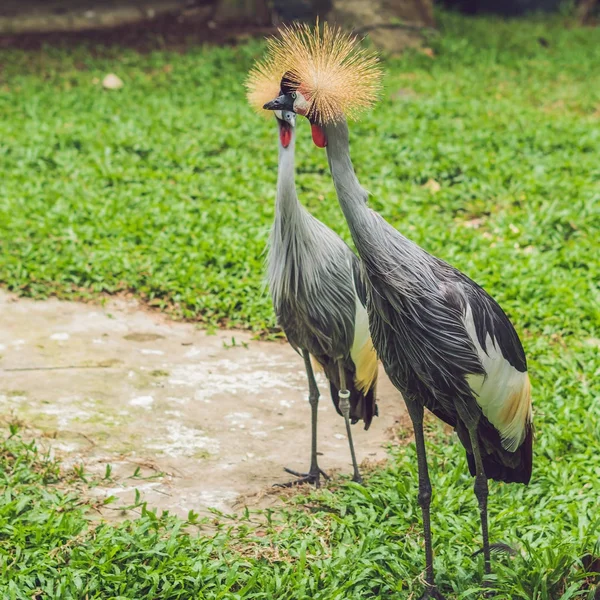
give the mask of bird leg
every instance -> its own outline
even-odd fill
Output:
[[[445,600],[435,584],[433,561],[433,555],[430,520],[430,509],[432,490],[428,470],[423,425],[424,411],[423,406],[406,398],[407,409],[413,424],[417,454],[419,484],[418,501],[422,511],[424,535],[425,541],[426,567],[425,576],[426,589],[420,600],[431,598],[439,600]]]
[[[352,436],[350,420],[350,393],[346,388],[346,380],[344,367],[342,361],[339,361],[338,364],[340,380],[340,388],[338,392],[339,400],[339,407],[345,421],[347,435],[353,466],[353,476],[352,480],[358,483],[362,483],[362,479],[357,462]]]
[[[275,484],[276,487],[288,487],[305,483],[313,483],[318,489],[320,486],[320,476],[322,475],[329,480],[329,476],[319,467],[317,459],[317,421],[318,415],[317,411],[320,395],[313,371],[309,352],[303,349],[303,354],[308,381],[309,393],[309,401],[311,408],[311,459],[310,468],[308,473],[302,473],[286,468],[283,470],[299,478],[290,482],[282,484]]]
[[[477,426],[473,427],[469,427],[469,432],[476,470],[474,489],[475,495],[478,501],[480,513],[483,542],[484,566],[484,571],[486,575],[491,574],[490,555],[490,548],[488,530],[487,505],[488,495],[488,484],[487,477],[485,473],[482,460],[477,432]]]

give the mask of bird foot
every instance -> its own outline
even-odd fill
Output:
[[[431,599],[436,600],[446,600],[445,596],[443,596],[435,586],[433,587],[429,587],[420,598],[419,600],[427,600]]]
[[[360,473],[355,473],[352,478],[352,481],[357,483],[363,485],[363,479]]]
[[[493,584],[489,581],[484,580],[482,583],[483,590],[482,595],[483,598],[494,598],[497,594],[495,590],[492,588]]]
[[[323,470],[318,467],[306,473],[302,473],[288,468],[283,468],[286,472],[298,478],[287,483],[281,483],[274,484],[274,487],[288,488],[296,485],[300,485],[305,483],[314,484],[316,488],[320,488],[320,478],[321,474],[327,481],[330,478]]]

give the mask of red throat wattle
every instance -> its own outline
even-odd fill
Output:
[[[279,123],[279,130],[280,142],[283,148],[287,148],[291,142],[292,132],[292,128],[287,122],[281,121]]]
[[[312,123],[311,126],[312,138],[315,145],[320,148],[325,148],[327,145],[327,137],[323,128],[319,124]]]

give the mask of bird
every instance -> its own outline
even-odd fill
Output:
[[[375,348],[389,378],[402,395],[413,425],[418,465],[418,502],[422,510],[425,545],[425,589],[422,598],[444,598],[435,582],[430,520],[431,489],[423,428],[425,408],[451,426],[464,447],[480,511],[485,575],[491,574],[487,509],[488,479],[528,484],[532,475],[533,431],[531,389],[524,349],[512,323],[497,302],[485,290],[459,270],[432,255],[399,232],[368,205],[368,193],[359,183],[350,157],[348,115],[355,116],[375,102],[379,93],[381,76],[377,55],[361,47],[357,38],[325,23],[323,28],[298,25],[284,27],[269,43],[270,58],[285,72],[279,96],[264,106],[268,109],[287,109],[309,118],[315,144],[326,149],[329,166],[338,200],[357,250],[366,287],[369,325]]]
[[[369,331],[364,284],[361,278],[358,258],[340,237],[306,210],[299,201],[295,186],[295,135],[296,115],[291,111],[275,111],[279,138],[279,161],[274,223],[271,230],[267,260],[267,281],[277,320],[292,347],[303,357],[308,383],[311,412],[311,454],[309,472],[302,473],[286,468],[287,472],[299,478],[284,486],[307,482],[319,487],[320,475],[327,476],[317,463],[317,411],[320,395],[314,374],[313,365],[327,377],[335,410],[344,418],[353,467],[353,480],[361,484],[362,480],[356,457],[350,425],[362,420],[367,430],[378,413],[376,394],[378,362]],[[247,94],[250,105],[268,115],[262,108],[265,98],[273,96],[273,90],[279,90],[280,73],[275,70],[272,63],[266,61],[255,65],[247,80]]]

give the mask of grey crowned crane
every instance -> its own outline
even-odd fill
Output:
[[[323,370],[328,380],[333,403],[338,413],[344,417],[353,466],[353,481],[361,482],[361,478],[353,445],[350,425],[362,420],[366,430],[377,413],[376,390],[378,362],[369,332],[364,285],[361,279],[357,257],[339,236],[310,214],[300,203],[296,192],[294,159],[296,115],[290,111],[275,111],[279,137],[279,162],[274,224],[271,231],[267,264],[267,279],[278,323],[285,333],[290,344],[303,358],[307,376],[311,411],[311,456],[308,474],[285,469],[298,478],[286,485],[309,482],[319,486],[321,475],[327,476],[319,467],[317,459],[317,411],[319,395],[312,364]],[[274,64],[267,61],[259,64],[251,71],[247,84],[249,103],[264,114],[263,103],[277,92],[282,73],[274,70]]]
[[[532,405],[525,353],[517,334],[506,314],[488,293],[456,268],[433,256],[402,235],[367,205],[368,194],[360,185],[351,163],[346,116],[372,104],[378,93],[380,75],[376,57],[359,48],[357,39],[325,25],[322,31],[304,25],[282,29],[281,38],[270,40],[271,57],[286,71],[280,95],[264,108],[292,110],[310,119],[315,143],[325,148],[338,199],[360,257],[367,290],[367,309],[373,343],[388,375],[403,396],[414,427],[419,477],[418,501],[422,509],[426,556],[426,588],[423,598],[443,598],[435,584],[430,523],[431,486],[428,472],[423,426],[425,408],[453,427],[466,450],[469,470],[475,478],[474,489],[480,510],[485,574],[491,573],[487,515],[488,478],[506,482],[529,483],[532,469]]]

